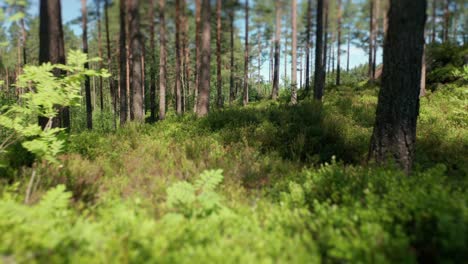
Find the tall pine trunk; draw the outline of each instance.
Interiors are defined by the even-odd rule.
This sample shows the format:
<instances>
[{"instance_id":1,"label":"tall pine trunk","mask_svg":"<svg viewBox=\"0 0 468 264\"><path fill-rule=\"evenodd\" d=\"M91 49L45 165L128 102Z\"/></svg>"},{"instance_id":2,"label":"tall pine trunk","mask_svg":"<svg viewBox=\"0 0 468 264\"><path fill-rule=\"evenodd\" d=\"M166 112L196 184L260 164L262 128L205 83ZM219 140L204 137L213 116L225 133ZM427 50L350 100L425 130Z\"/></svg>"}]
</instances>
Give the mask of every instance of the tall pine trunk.
<instances>
[{"instance_id":1,"label":"tall pine trunk","mask_svg":"<svg viewBox=\"0 0 468 264\"><path fill-rule=\"evenodd\" d=\"M312 38L311 33L312 27L311 22L312 24L312 17L311 19L312 11L312 0L308 0L307 8L307 12L306 19L307 17L306 30L306 38L305 51L306 55L305 70L304 74L305 78L305 91L306 95L309 95L310 93L310 54Z\"/></svg>"},{"instance_id":2,"label":"tall pine trunk","mask_svg":"<svg viewBox=\"0 0 468 264\"><path fill-rule=\"evenodd\" d=\"M108 13L109 5L108 0L104 0L105 22L106 40L107 58L107 62L108 72L112 74L112 62L111 51L110 42L109 21L109 17ZM114 80L111 76L108 80L109 82L109 87L114 113L114 129L116 126L117 104L118 95L116 87L118 86L114 85Z\"/></svg>"},{"instance_id":3,"label":"tall pine trunk","mask_svg":"<svg viewBox=\"0 0 468 264\"><path fill-rule=\"evenodd\" d=\"M159 23L160 35L160 51L159 74L159 120L164 120L166 113L166 79L167 71L166 60L167 62L166 55L166 40L165 17L165 0L159 0L159 19L160 25Z\"/></svg>"},{"instance_id":4,"label":"tall pine trunk","mask_svg":"<svg viewBox=\"0 0 468 264\"><path fill-rule=\"evenodd\" d=\"M149 15L150 23L149 27L150 31L150 52L151 56L150 75L150 121L155 123L156 119L156 61L155 38L155 0L150 0L150 4Z\"/></svg>"},{"instance_id":5,"label":"tall pine trunk","mask_svg":"<svg viewBox=\"0 0 468 264\"><path fill-rule=\"evenodd\" d=\"M421 82L421 74L424 45L424 29L426 17L426 0L407 0L405 1L390 1L388 33L385 39L384 50L382 81L382 86L379 93L375 124L370 146L369 158L381 164L395 162L407 173L411 172L415 147L417 118L419 110L419 98Z\"/></svg>"},{"instance_id":6,"label":"tall pine trunk","mask_svg":"<svg viewBox=\"0 0 468 264\"><path fill-rule=\"evenodd\" d=\"M101 19L101 15L100 11L101 7L101 2L100 0L96 0L96 13L97 19L96 24L97 22L98 40L98 57L101 58L103 57L102 44L102 40ZM100 97L100 109L102 113L104 110L104 105L103 84L103 79L100 75L99 78L98 76L99 80L98 86ZM102 60L100 60L98 66L99 64L99 69L103 69L103 65Z\"/></svg>"},{"instance_id":7,"label":"tall pine trunk","mask_svg":"<svg viewBox=\"0 0 468 264\"><path fill-rule=\"evenodd\" d=\"M195 38L195 44L196 48L195 50L196 54L195 55L196 59L195 70L195 77L194 98L194 112L197 113L199 88L200 76L200 70L201 48L201 14L202 10L201 3L202 0L195 0L195 19L196 23Z\"/></svg>"},{"instance_id":8,"label":"tall pine trunk","mask_svg":"<svg viewBox=\"0 0 468 264\"><path fill-rule=\"evenodd\" d=\"M221 0L217 0L217 34L216 38L217 54L217 104L218 108L222 108L223 104L222 91L222 85L221 64L221 8L222 2Z\"/></svg>"},{"instance_id":9,"label":"tall pine trunk","mask_svg":"<svg viewBox=\"0 0 468 264\"><path fill-rule=\"evenodd\" d=\"M274 61L273 78L272 99L275 100L277 99L279 91L279 82L280 54L280 49L281 27L281 7L279 1L275 1L276 24L276 30L274 44Z\"/></svg>"},{"instance_id":10,"label":"tall pine trunk","mask_svg":"<svg viewBox=\"0 0 468 264\"><path fill-rule=\"evenodd\" d=\"M314 99L318 100L322 99L325 83L324 74L325 69L324 60L324 36L323 32L324 26L324 2L328 0L317 0L317 21L316 38L315 59L315 63L314 86Z\"/></svg>"},{"instance_id":11,"label":"tall pine trunk","mask_svg":"<svg viewBox=\"0 0 468 264\"><path fill-rule=\"evenodd\" d=\"M234 65L234 15L234 9L233 7L230 11L229 15L230 19L230 80L229 99L229 103L232 104L232 103L235 99L234 76L234 70L235 72Z\"/></svg>"},{"instance_id":12,"label":"tall pine trunk","mask_svg":"<svg viewBox=\"0 0 468 264\"><path fill-rule=\"evenodd\" d=\"M444 14L443 33L443 42L447 42L449 39L448 37L449 33L450 15L449 8L450 0L445 0L444 3Z\"/></svg>"},{"instance_id":13,"label":"tall pine trunk","mask_svg":"<svg viewBox=\"0 0 468 264\"><path fill-rule=\"evenodd\" d=\"M175 38L176 59L175 70L175 80L176 102L176 110L177 114L182 114L182 102L181 79L181 59L180 36L180 24L181 20L180 11L180 1L182 0L175 0L175 23L176 27Z\"/></svg>"},{"instance_id":14,"label":"tall pine trunk","mask_svg":"<svg viewBox=\"0 0 468 264\"><path fill-rule=\"evenodd\" d=\"M55 64L59 63L64 65L65 61L64 37L62 25L61 10L61 5L60 0L40 0L40 11L39 56L39 62L40 64L48 62ZM60 108L58 116L54 118L52 126L55 127L70 128L70 116L68 107ZM39 118L39 124L44 128L48 121L46 118ZM61 74L61 70L55 70L54 73L57 76ZM7 84L9 82L7 77Z\"/></svg>"},{"instance_id":15,"label":"tall pine trunk","mask_svg":"<svg viewBox=\"0 0 468 264\"><path fill-rule=\"evenodd\" d=\"M368 56L368 76L370 80L373 80L373 75L374 77L372 70L374 58L373 59L373 55L374 47L373 49L374 41L374 15L375 17L374 10L374 1L376 0L370 0L370 4L369 29L369 40L368 47L369 45Z\"/></svg>"},{"instance_id":16,"label":"tall pine trunk","mask_svg":"<svg viewBox=\"0 0 468 264\"><path fill-rule=\"evenodd\" d=\"M198 92L197 111L197 116L200 117L205 116L209 113L210 90L210 65L211 49L210 45L211 31L210 18L211 20L211 9L209 0L202 0L201 15L202 19L201 24L202 31L200 44L201 44L200 50L201 54L200 63L200 71Z\"/></svg>"},{"instance_id":17,"label":"tall pine trunk","mask_svg":"<svg viewBox=\"0 0 468 264\"><path fill-rule=\"evenodd\" d=\"M243 94L243 105L245 106L249 103L248 83L249 57L249 0L246 0L245 7L245 13L246 11L245 18L245 40L244 61L244 75Z\"/></svg>"},{"instance_id":18,"label":"tall pine trunk","mask_svg":"<svg viewBox=\"0 0 468 264\"><path fill-rule=\"evenodd\" d=\"M292 30L292 49L291 82L291 103L296 105L297 101L297 48L297 20L296 22L297 16L297 4L296 0L292 0L292 12L291 16Z\"/></svg>"},{"instance_id":19,"label":"tall pine trunk","mask_svg":"<svg viewBox=\"0 0 468 264\"><path fill-rule=\"evenodd\" d=\"M85 76L85 93L86 109L87 123L87 127L88 129L92 129L93 124L92 123L92 110L93 112L91 98L90 80L89 76ZM88 50L87 27L87 1L85 0L81 0L82 10L82 24L83 30L82 37L83 53L88 54ZM89 69L89 64L87 61L84 66L85 66L85 69Z\"/></svg>"},{"instance_id":20,"label":"tall pine trunk","mask_svg":"<svg viewBox=\"0 0 468 264\"><path fill-rule=\"evenodd\" d=\"M127 25L126 16L126 0L121 0L119 8L120 22L119 46L120 76L120 125L126 124L128 115L127 82L128 77L127 62L127 53L126 44L127 40L126 35L127 37L126 30Z\"/></svg>"},{"instance_id":21,"label":"tall pine trunk","mask_svg":"<svg viewBox=\"0 0 468 264\"><path fill-rule=\"evenodd\" d=\"M128 11L129 22L130 36L131 66L131 81L132 105L132 119L137 120L135 121L143 122L145 117L144 113L143 90L143 59L142 61L143 52L142 37L140 31L140 24L138 8L139 2L138 0L129 0Z\"/></svg>"},{"instance_id":22,"label":"tall pine trunk","mask_svg":"<svg viewBox=\"0 0 468 264\"><path fill-rule=\"evenodd\" d=\"M342 35L341 37L342 21L342 10L341 6L342 2L341 0L337 0L338 16L338 20L337 39L337 59L336 78L336 85L340 85L341 83L341 41Z\"/></svg>"}]
</instances>

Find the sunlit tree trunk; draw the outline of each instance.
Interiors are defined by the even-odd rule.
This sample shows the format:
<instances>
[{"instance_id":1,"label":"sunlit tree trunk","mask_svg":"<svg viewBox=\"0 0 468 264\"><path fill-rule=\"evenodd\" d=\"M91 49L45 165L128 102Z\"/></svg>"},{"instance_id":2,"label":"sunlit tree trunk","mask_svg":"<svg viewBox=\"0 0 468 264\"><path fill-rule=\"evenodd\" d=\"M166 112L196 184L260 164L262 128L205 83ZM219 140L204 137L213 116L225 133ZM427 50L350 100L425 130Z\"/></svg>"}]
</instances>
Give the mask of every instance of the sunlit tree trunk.
<instances>
[{"instance_id":1,"label":"sunlit tree trunk","mask_svg":"<svg viewBox=\"0 0 468 264\"><path fill-rule=\"evenodd\" d=\"M407 0L405 1L390 1L389 24L384 46L384 51L382 81L382 86L379 93L375 124L370 147L369 158L381 164L395 162L407 173L411 172L415 147L417 118L419 110L419 99L421 83L421 73L424 49L424 28L426 17L426 0Z\"/></svg>"},{"instance_id":2,"label":"sunlit tree trunk","mask_svg":"<svg viewBox=\"0 0 468 264\"><path fill-rule=\"evenodd\" d=\"M166 60L167 62L166 55L166 40L165 17L165 0L159 0L159 12L160 46L159 79L159 120L164 120L166 113L166 79L167 71Z\"/></svg>"},{"instance_id":3,"label":"sunlit tree trunk","mask_svg":"<svg viewBox=\"0 0 468 264\"><path fill-rule=\"evenodd\" d=\"M61 10L61 5L60 0L40 0L40 6L39 49L39 62L40 64L48 62L55 64L64 64L65 62L64 37L62 25ZM53 121L53 127L61 127L69 129L70 127L70 116L68 107L59 109L59 114ZM39 118L39 124L44 128L48 120L44 118ZM55 70L54 75L60 75L60 70Z\"/></svg>"},{"instance_id":4,"label":"sunlit tree trunk","mask_svg":"<svg viewBox=\"0 0 468 264\"><path fill-rule=\"evenodd\" d=\"M201 117L207 115L209 111L210 89L210 65L211 49L210 44L211 32L210 34L211 28L210 22L211 14L210 0L202 0L201 17L202 17L201 26L202 27L201 42L200 41L201 46L200 51L201 51L200 68L199 84L198 93L198 97L197 116Z\"/></svg>"}]
</instances>

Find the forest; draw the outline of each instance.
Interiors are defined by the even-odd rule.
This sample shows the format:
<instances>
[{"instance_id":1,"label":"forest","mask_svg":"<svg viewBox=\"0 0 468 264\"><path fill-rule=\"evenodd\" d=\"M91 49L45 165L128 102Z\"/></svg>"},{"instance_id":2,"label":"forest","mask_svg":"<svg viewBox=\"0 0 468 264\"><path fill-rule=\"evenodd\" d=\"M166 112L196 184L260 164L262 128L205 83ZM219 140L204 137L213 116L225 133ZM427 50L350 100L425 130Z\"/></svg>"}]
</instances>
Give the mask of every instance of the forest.
<instances>
[{"instance_id":1,"label":"forest","mask_svg":"<svg viewBox=\"0 0 468 264\"><path fill-rule=\"evenodd\" d=\"M468 2L457 0L0 0L0 263L465 263L468 259Z\"/></svg>"}]
</instances>

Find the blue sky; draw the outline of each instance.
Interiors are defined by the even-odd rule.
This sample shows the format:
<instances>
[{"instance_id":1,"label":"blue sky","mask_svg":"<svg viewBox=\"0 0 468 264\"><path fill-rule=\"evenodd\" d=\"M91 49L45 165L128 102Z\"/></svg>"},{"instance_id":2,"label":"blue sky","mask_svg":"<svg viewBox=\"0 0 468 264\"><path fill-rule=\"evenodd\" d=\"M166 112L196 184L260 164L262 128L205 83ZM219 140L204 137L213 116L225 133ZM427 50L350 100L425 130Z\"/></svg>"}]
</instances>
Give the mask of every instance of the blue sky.
<instances>
[{"instance_id":1,"label":"blue sky","mask_svg":"<svg viewBox=\"0 0 468 264\"><path fill-rule=\"evenodd\" d=\"M80 16L81 10L81 0L62 0L62 18L64 24ZM367 63L368 59L367 54L368 53L363 50L354 46L351 46L350 51L350 68ZM32 0L31 5L29 9L29 13L34 15L38 14L39 10L39 0ZM261 70L264 79L268 80L268 63L264 63ZM238 18L238 26L240 29L240 35L241 33L243 36L244 24L243 20ZM80 25L75 25L71 27L77 35L81 35L81 29ZM280 75L281 77L284 76L284 56L281 60ZM382 50L380 49L377 55L377 63L380 63L382 59ZM346 59L346 54L342 54L341 60L343 67L345 67ZM287 67L288 71L287 72L288 78L290 78L291 70L290 71L291 66L288 61ZM87 1L91 3L91 0ZM343 45L343 49L346 47ZM298 78L299 81L299 75Z\"/></svg>"}]
</instances>

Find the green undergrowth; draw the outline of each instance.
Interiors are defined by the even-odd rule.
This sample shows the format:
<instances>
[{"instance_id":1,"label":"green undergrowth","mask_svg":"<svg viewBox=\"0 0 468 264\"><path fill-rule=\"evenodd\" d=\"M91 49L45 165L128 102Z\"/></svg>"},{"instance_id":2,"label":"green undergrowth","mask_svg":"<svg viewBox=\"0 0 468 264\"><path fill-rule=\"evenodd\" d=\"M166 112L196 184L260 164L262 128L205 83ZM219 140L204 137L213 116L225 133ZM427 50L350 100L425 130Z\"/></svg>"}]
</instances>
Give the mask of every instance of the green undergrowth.
<instances>
[{"instance_id":1,"label":"green undergrowth","mask_svg":"<svg viewBox=\"0 0 468 264\"><path fill-rule=\"evenodd\" d=\"M60 166L53 166L43 163L34 165L40 180L31 198L33 205L22 205L24 189L32 169L27 166L27 153L18 148L4 157L11 162L1 178L0 221L0 262L73 263L311 263L461 263L468 258L468 182L467 178L468 166L467 94L464 86L448 84L421 99L416 155L415 172L409 177L392 168L378 168L365 163L375 113L377 87L363 83L354 87L340 86L327 90L323 105L305 100L295 107L283 102L260 101L245 108L233 107L214 111L207 118L198 119L189 114L180 117L169 113L167 120L153 124L137 125L132 123L114 132L87 131L70 135Z\"/></svg>"}]
</instances>

